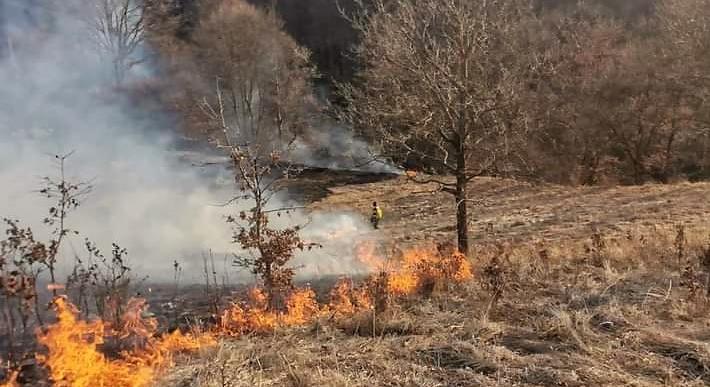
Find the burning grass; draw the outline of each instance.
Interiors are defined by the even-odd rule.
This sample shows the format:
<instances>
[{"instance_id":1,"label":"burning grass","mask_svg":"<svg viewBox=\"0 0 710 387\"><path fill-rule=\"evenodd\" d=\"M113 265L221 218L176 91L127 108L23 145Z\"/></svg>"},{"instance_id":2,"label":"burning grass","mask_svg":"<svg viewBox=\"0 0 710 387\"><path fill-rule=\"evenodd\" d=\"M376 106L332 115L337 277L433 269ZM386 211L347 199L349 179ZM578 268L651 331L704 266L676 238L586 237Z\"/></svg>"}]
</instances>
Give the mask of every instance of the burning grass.
<instances>
[{"instance_id":1,"label":"burning grass","mask_svg":"<svg viewBox=\"0 0 710 387\"><path fill-rule=\"evenodd\" d=\"M108 329L103 321L82 321L77 319L78 311L63 298L57 298L54 302L57 315L57 322L38 334L38 342L47 348L47 355L38 355L40 362L48 367L52 381L59 386L85 387L106 385L133 387L147 386L161 369L171 365L173 353L189 350L194 350L216 343L210 335L184 335L178 331L158 337L154 337L156 326L155 321L141 319L140 314L145 308L145 301L135 300L130 303L132 309L126 312L130 318L121 333ZM101 348L106 342L106 337L114 337L134 343L133 348L121 351L116 358L110 359Z\"/></svg>"},{"instance_id":2,"label":"burning grass","mask_svg":"<svg viewBox=\"0 0 710 387\"><path fill-rule=\"evenodd\" d=\"M38 336L48 352L41 358L56 385L81 386L113 384L117 386L173 385L239 386L244 385L284 386L459 385L584 386L588 385L699 386L710 381L710 351L707 345L708 305L704 279L710 278L705 259L709 248L708 228L681 228L673 226L648 228L620 234L591 233L586 240L479 245L475 248L476 266L444 245L433 245L388 255L378 253L373 245L360 248L361 261L373 274L359 282L344 277L331 288L323 303L310 288L294 289L285 297L282 310L269 310L265 291L252 287L245 298L234 302L220 314L208 332L159 334L156 322L143 317L146 304L141 300L131 300L120 325L78 320L76 310L61 298L56 301L58 321ZM174 363L174 353L198 351L204 347L214 348L188 364L163 372ZM683 281L692 266L694 282Z\"/></svg>"},{"instance_id":3,"label":"burning grass","mask_svg":"<svg viewBox=\"0 0 710 387\"><path fill-rule=\"evenodd\" d=\"M372 244L366 243L358 249L358 259L373 271L380 273L385 284L387 294L395 296L404 296L419 293L430 294L437 290L442 290L449 285L464 282L472 278L472 267L467 258L454 250L450 245L428 245L424 247L404 250L388 258L378 255Z\"/></svg>"},{"instance_id":4,"label":"burning grass","mask_svg":"<svg viewBox=\"0 0 710 387\"><path fill-rule=\"evenodd\" d=\"M282 312L269 310L266 296L260 288L252 288L249 292L248 303L235 303L223 312L220 318L218 333L223 335L235 337L248 333L261 333L270 332L279 327L287 326L300 325L309 321L319 313L320 307L317 302L315 293L310 289L295 289L286 300L286 310Z\"/></svg>"},{"instance_id":5,"label":"burning grass","mask_svg":"<svg viewBox=\"0 0 710 387\"><path fill-rule=\"evenodd\" d=\"M582 240L553 243L534 242L511 245L479 245L476 249L476 266L471 268L473 280L426 298L389 295L388 309L378 312L372 289L389 289L382 282L388 277L377 274L361 284L343 280L332 289L328 313L301 329L280 329L267 336L246 335L226 343L200 362L177 368L158 383L161 387L183 383L210 386L240 385L285 386L461 385L499 386L504 385L535 386L704 386L710 379L707 302L689 297L693 287L681 281L685 267L703 258L708 244L708 228L687 228L682 246L674 244L679 230L674 226L656 227L627 234L601 235ZM486 314L492 290L483 286L491 272L485 269L496 259L503 281L499 302ZM389 274L405 267L395 264L391 258ZM697 277L708 274L698 263Z\"/></svg>"},{"instance_id":6,"label":"burning grass","mask_svg":"<svg viewBox=\"0 0 710 387\"><path fill-rule=\"evenodd\" d=\"M148 305L144 299L130 299L119 322L87 321L79 319L79 311L63 297L58 297L53 301L57 322L37 333L38 342L45 348L45 352L37 355L38 362L48 369L50 380L57 386L85 387L106 385L139 387L149 385L167 368L173 365L174 353L193 352L216 345L218 338L238 338L251 334L273 333L283 328L303 326L316 321L339 320L341 329L348 331L343 321L367 321L354 330L361 334L411 333L406 321L393 322L385 311L394 310L395 300L418 293L431 293L452 283L461 283L471 278L473 270L464 256L429 246L422 249L402 252L392 259L386 260L373 254L362 254L362 261L371 263L374 274L358 285L346 278L338 282L330 292L330 302L319 305L314 291L308 288L292 290L285 300L283 310L270 309L266 292L259 288L251 288L244 300L234 302L219 315L217 323L207 331L184 333L176 330L171 333L159 334L157 319L144 317ZM11 379L8 386L15 382Z\"/></svg>"}]
</instances>

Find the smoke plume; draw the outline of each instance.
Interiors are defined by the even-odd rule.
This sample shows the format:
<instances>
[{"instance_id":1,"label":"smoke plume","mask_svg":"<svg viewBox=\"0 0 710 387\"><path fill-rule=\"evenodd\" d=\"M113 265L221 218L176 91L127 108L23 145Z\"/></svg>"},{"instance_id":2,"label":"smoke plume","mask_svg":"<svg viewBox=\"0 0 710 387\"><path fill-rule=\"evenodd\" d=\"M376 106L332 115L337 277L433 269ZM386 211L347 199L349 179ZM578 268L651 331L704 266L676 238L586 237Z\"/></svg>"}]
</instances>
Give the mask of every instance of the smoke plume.
<instances>
[{"instance_id":1,"label":"smoke plume","mask_svg":"<svg viewBox=\"0 0 710 387\"><path fill-rule=\"evenodd\" d=\"M176 118L141 106L113 85L112 64L100 56L87 38L87 23L74 12L87 2L63 1L52 8L39 1L4 0L0 6L1 19L0 40L6 42L0 53L0 210L0 217L19 219L40 235L47 235L47 228L41 222L52 202L38 194L40 176L57 174L54 156L74 152L67 162L68 179L75 182L90 180L94 188L77 211L70 214L69 227L81 231L81 236L68 241L62 258L65 271L72 263L74 253L83 255L83 237L93 240L107 253L113 241L128 249L129 263L137 274L150 276L153 281L172 279L172 261L182 262L186 280L195 281L201 278L202 256L211 249L219 261L237 249L231 242L231 231L223 217L249 207L247 202L222 207L235 194L231 174L223 168L201 169L182 161L174 131ZM280 218L281 223L309 223L303 238L324 243L325 249L299 255L296 264L303 265L302 275L344 274L357 269L351 254L353 242L368 237L367 226L359 217L346 214L301 214ZM126 83L140 83L153 75L153 70L145 64L132 68ZM285 198L274 206L288 204Z\"/></svg>"}]
</instances>

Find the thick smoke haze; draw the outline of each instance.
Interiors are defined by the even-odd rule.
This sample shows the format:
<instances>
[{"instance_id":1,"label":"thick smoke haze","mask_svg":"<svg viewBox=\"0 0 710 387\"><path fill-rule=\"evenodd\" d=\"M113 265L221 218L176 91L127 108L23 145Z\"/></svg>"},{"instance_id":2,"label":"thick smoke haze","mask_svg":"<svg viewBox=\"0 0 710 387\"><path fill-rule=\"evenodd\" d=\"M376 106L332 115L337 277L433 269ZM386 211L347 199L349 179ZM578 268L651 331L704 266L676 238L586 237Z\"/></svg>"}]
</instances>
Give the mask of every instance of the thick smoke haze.
<instances>
[{"instance_id":1,"label":"thick smoke haze","mask_svg":"<svg viewBox=\"0 0 710 387\"><path fill-rule=\"evenodd\" d=\"M52 202L38 194L42 176L57 176L55 155L75 152L67 161L68 179L76 182L90 180L94 188L77 211L70 214L69 227L80 231L82 236L69 240L61 258L65 270L71 265L74 253L83 254L83 237L91 238L107 254L113 241L128 249L129 263L139 276L149 275L152 280L171 280L173 260L182 262L185 280L196 281L201 278L202 256L210 249L218 260L237 249L231 242L231 230L223 218L229 213L237 213L239 208L220 206L235 194L230 172L217 168L199 169L180 159L172 129L176 124L175 118L139 107L112 85L112 66L98 55L87 38L87 22L69 10L83 2L63 1L51 11L26 0L3 0L1 11L6 49L0 52L0 217L18 219L32 227L39 236L46 236L47 228L41 222ZM324 249L299 256L295 265L303 265L302 276L349 273L357 268L351 254L353 243L368 236L368 226L360 217L344 214L316 214L280 218L282 222L309 223L303 238L325 243ZM127 82L140 82L141 78L152 74L152 68L142 65L134 68ZM248 209L248 203L236 205Z\"/></svg>"}]
</instances>

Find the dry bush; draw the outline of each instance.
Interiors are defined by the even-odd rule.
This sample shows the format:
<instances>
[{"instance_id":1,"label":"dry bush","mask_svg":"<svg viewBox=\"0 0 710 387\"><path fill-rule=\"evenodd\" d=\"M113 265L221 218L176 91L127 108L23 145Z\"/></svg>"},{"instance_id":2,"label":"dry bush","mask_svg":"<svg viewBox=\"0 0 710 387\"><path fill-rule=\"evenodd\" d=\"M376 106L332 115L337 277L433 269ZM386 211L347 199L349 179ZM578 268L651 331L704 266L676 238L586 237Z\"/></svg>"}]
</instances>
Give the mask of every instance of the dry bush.
<instances>
[{"instance_id":1,"label":"dry bush","mask_svg":"<svg viewBox=\"0 0 710 387\"><path fill-rule=\"evenodd\" d=\"M500 300L505 296L507 292L516 288L519 274L513 267L511 259L512 252L509 245L499 243L494 248L493 252L485 262L480 265L476 273L475 277L482 288L489 293L489 300L483 312L483 316L489 316L490 312L495 309Z\"/></svg>"},{"instance_id":2,"label":"dry bush","mask_svg":"<svg viewBox=\"0 0 710 387\"><path fill-rule=\"evenodd\" d=\"M0 241L0 311L2 315L0 335L8 341L8 353L11 357L15 350L15 346L19 338L31 332L31 317L35 316L38 322L42 322L37 302L37 293L36 282L41 269L39 261L43 260L47 253L44 244L36 241L30 228L23 229L14 221L5 218L7 239Z\"/></svg>"},{"instance_id":3,"label":"dry bush","mask_svg":"<svg viewBox=\"0 0 710 387\"><path fill-rule=\"evenodd\" d=\"M590 244L586 247L589 258L591 264L598 267L602 267L604 263L607 258L607 245L604 237L600 230L594 230L590 237Z\"/></svg>"},{"instance_id":4,"label":"dry bush","mask_svg":"<svg viewBox=\"0 0 710 387\"><path fill-rule=\"evenodd\" d=\"M9 365L14 368L23 354L33 359L38 350L35 334L43 326L43 315L47 310L38 303L41 290L37 288L38 281L48 280L48 289L55 298L64 291L82 308L86 318L95 310L101 318L108 323L113 331L123 331L129 324L126 313L130 298L130 287L133 281L126 259L126 251L114 243L110 257L104 257L95 245L86 240L87 256L81 260L78 256L65 285L58 283L57 268L64 256L63 246L79 232L69 227L70 214L79 208L83 199L91 190L89 183L76 183L68 181L65 176L66 161L71 154L55 157L59 171L58 177L44 177L40 194L55 201L42 221L49 229L49 240L37 241L31 228L22 228L18 221L6 219L5 239L0 240L0 344L2 348L3 366ZM36 361L22 363L20 378L25 379L27 373L37 374L43 371L35 367Z\"/></svg>"},{"instance_id":5,"label":"dry bush","mask_svg":"<svg viewBox=\"0 0 710 387\"><path fill-rule=\"evenodd\" d=\"M301 225L275 227L269 217L291 214L295 207L274 205L276 192L284 188L281 181L290 177L297 169L288 158L292 144L302 132L306 121L304 109L309 95L308 88L311 74L307 54L301 51L297 44L282 33L274 15L264 13L243 1L217 1L205 13L195 37L201 46L197 50L205 62L205 69L217 79L214 98L204 98L201 107L216 131L210 134L210 140L228 152L235 175L235 181L239 192L226 204L249 202L253 206L227 218L227 222L233 225L233 240L243 251L234 255L234 264L250 271L259 278L268 298L269 309L283 311L285 297L293 288L294 269L287 265L298 251L309 250L320 245L303 241L300 236Z\"/></svg>"},{"instance_id":6,"label":"dry bush","mask_svg":"<svg viewBox=\"0 0 710 387\"><path fill-rule=\"evenodd\" d=\"M49 289L55 297L62 287L57 283L56 270L62 247L68 238L79 233L68 227L68 216L81 205L81 200L91 191L91 186L85 182L72 182L67 180L65 173L66 161L72 153L64 155L58 155L54 157L59 174L55 177L46 176L42 180L42 185L38 192L43 196L54 201L47 211L47 216L40 221L50 229L50 238L46 241L37 240L31 228L23 228L18 220L2 219L6 226L5 239L0 240L0 315L0 340L7 340L8 347L6 353L11 356L17 351L23 352L32 348L27 341L32 341L31 333L37 324L42 325L43 321L42 315L43 311L38 302L38 290L36 286L45 271L49 276Z\"/></svg>"},{"instance_id":7,"label":"dry bush","mask_svg":"<svg viewBox=\"0 0 710 387\"><path fill-rule=\"evenodd\" d=\"M708 303L710 296L710 240L707 245L701 250L691 259L687 263L681 275L681 283L687 290L687 299L694 306L696 314L706 312L708 307Z\"/></svg>"}]
</instances>

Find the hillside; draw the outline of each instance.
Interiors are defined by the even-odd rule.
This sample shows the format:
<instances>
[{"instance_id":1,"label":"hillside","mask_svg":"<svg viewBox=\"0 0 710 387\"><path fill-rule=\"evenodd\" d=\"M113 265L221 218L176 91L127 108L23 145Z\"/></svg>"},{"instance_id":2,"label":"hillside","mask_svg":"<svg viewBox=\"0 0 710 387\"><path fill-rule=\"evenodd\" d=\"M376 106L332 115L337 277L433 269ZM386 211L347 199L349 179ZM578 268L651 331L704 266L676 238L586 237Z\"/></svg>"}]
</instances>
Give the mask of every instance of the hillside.
<instances>
[{"instance_id":1,"label":"hillside","mask_svg":"<svg viewBox=\"0 0 710 387\"><path fill-rule=\"evenodd\" d=\"M470 226L473 239L480 242L540 239L554 240L583 238L595 229L605 233L632 230L660 225L686 224L690 226L707 225L710 221L710 183L683 183L672 185L649 184L641 186L589 187L571 187L552 185L536 185L518 181L489 178L480 178L468 186L472 204ZM377 201L386 213L382 232L390 239L400 242L417 243L427 239L445 239L454 237L453 196L438 191L435 184L425 185L415 184L405 177L383 177L379 182L373 177L363 177L315 173L293 183L312 202L311 207L315 209L334 209L356 211L368 217L372 201Z\"/></svg>"},{"instance_id":2,"label":"hillside","mask_svg":"<svg viewBox=\"0 0 710 387\"><path fill-rule=\"evenodd\" d=\"M532 185L511 181L484 178L471 186L477 204L473 231L476 236L473 281L427 297L415 296L399 298L383 313L367 313L342 321L323 317L301 328L289 328L263 335L249 335L223 343L171 371L159 385L204 386L698 386L710 384L710 358L708 304L704 295L710 273L709 184L687 184L610 188L570 188ZM365 216L373 199L381 203L388 213L383 231L395 241L417 244L428 238L451 238L452 214L447 197L398 178L376 181L370 176L351 177L316 173L293 182L313 200L312 208L357 210ZM512 242L494 248L489 244L495 240Z\"/></svg>"}]
</instances>

